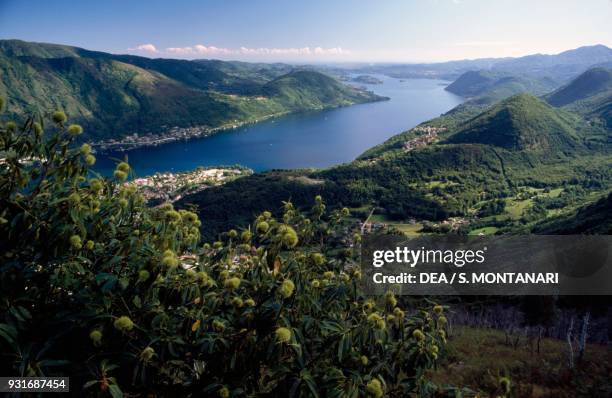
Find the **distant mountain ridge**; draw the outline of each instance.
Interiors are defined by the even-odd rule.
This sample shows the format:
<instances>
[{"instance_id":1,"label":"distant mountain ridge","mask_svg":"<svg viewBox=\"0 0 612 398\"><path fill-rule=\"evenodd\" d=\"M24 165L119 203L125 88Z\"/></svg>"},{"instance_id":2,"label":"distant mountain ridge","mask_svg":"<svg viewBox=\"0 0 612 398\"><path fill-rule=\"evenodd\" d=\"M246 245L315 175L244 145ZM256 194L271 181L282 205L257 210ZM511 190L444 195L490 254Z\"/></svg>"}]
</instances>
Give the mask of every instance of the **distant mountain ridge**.
<instances>
[{"instance_id":1,"label":"distant mountain ridge","mask_svg":"<svg viewBox=\"0 0 612 398\"><path fill-rule=\"evenodd\" d=\"M174 127L218 128L261 119L290 112L334 107L384 99L372 93L347 86L314 70L303 70L286 64L255 64L209 60L152 59L129 55L117 55L54 44L32 43L15 40L0 40L0 96L7 98L7 113L13 117L63 109L73 121L83 124L85 128L85 138L98 140L115 139L132 134L164 133Z\"/></svg>"},{"instance_id":2,"label":"distant mountain ridge","mask_svg":"<svg viewBox=\"0 0 612 398\"><path fill-rule=\"evenodd\" d=\"M472 104L486 105L506 98L519 93L529 93L535 95L540 95L549 92L559 86L558 82L546 77L536 78L523 75L516 75L506 72L498 72L484 70L470 71L463 74L456 80L445 88L448 91L467 98L472 98Z\"/></svg>"},{"instance_id":3,"label":"distant mountain ridge","mask_svg":"<svg viewBox=\"0 0 612 398\"><path fill-rule=\"evenodd\" d=\"M433 63L372 65L353 68L358 73L380 73L397 78L436 78L450 80L454 80L464 73L471 71L485 70L495 72L503 72L513 74L518 74L537 78L546 77L562 83L568 81L593 66L605 66L612 63L612 48L600 44L589 46L584 46L554 54L534 54L521 57L489 58L466 60L461 60Z\"/></svg>"},{"instance_id":4,"label":"distant mountain ridge","mask_svg":"<svg viewBox=\"0 0 612 398\"><path fill-rule=\"evenodd\" d=\"M567 80L572 78L594 65L610 62L612 62L612 49L603 45L593 45L591 46L585 46L551 55L545 54L536 54L507 60L503 60L493 65L493 70L507 71L515 73L518 72L535 76L545 76L554 77L560 80Z\"/></svg>"}]
</instances>

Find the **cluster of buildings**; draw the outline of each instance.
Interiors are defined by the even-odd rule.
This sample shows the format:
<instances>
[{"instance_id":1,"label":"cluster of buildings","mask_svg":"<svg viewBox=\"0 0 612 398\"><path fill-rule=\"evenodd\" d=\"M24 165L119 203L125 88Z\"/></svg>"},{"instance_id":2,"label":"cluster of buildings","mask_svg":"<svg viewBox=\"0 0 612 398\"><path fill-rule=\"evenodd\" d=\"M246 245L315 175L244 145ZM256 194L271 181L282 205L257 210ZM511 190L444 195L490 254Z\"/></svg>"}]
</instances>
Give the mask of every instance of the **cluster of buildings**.
<instances>
[{"instance_id":1,"label":"cluster of buildings","mask_svg":"<svg viewBox=\"0 0 612 398\"><path fill-rule=\"evenodd\" d=\"M193 171L177 173L157 173L151 176L136 179L127 183L136 186L139 192L143 194L148 201L164 202L168 201L172 202L180 199L184 196L204 189L211 186L219 185L239 177L252 174L251 169L239 168L199 168Z\"/></svg>"},{"instance_id":2,"label":"cluster of buildings","mask_svg":"<svg viewBox=\"0 0 612 398\"><path fill-rule=\"evenodd\" d=\"M441 221L440 225L448 225L452 230L456 230L463 226L466 226L470 224L469 220L463 217L450 217L449 219Z\"/></svg>"},{"instance_id":3,"label":"cluster of buildings","mask_svg":"<svg viewBox=\"0 0 612 398\"><path fill-rule=\"evenodd\" d=\"M359 226L362 233L363 234L369 234L374 232L381 231L387 228L387 224L380 222L371 222L368 221L364 222L360 222Z\"/></svg>"},{"instance_id":4,"label":"cluster of buildings","mask_svg":"<svg viewBox=\"0 0 612 398\"><path fill-rule=\"evenodd\" d=\"M111 139L104 141L96 142L91 144L99 150L126 150L144 146L155 146L181 140L187 140L192 138L203 137L210 135L220 129L204 126L196 126L194 127L184 127L186 128L173 127L163 133L157 134L152 133L140 135L136 133L126 136L120 139Z\"/></svg>"},{"instance_id":5,"label":"cluster of buildings","mask_svg":"<svg viewBox=\"0 0 612 398\"><path fill-rule=\"evenodd\" d=\"M235 129L247 125L283 115L288 112L278 112L255 119L243 121L236 119L217 127L211 127L206 125L187 127L181 127L175 126L163 131L162 133L149 133L141 134L135 133L124 137L120 139L110 139L103 141L93 142L92 146L101 151L108 150L116 150L123 151L146 146L155 146L169 143L181 140L188 140L194 138L206 137L224 130ZM265 100L265 97L254 97L258 101ZM161 127L166 129L166 126Z\"/></svg>"},{"instance_id":6,"label":"cluster of buildings","mask_svg":"<svg viewBox=\"0 0 612 398\"><path fill-rule=\"evenodd\" d=\"M430 144L436 140L438 136L438 133L446 130L446 127L420 126L415 127L411 130L420 134L416 138L406 141L403 146L404 151L408 152L416 149L424 147Z\"/></svg>"},{"instance_id":7,"label":"cluster of buildings","mask_svg":"<svg viewBox=\"0 0 612 398\"><path fill-rule=\"evenodd\" d=\"M431 222L423 222L424 227L423 228L423 232L445 232L456 231L463 227L467 226L471 223L468 219L461 217L451 217L447 219L437 223Z\"/></svg>"}]
</instances>

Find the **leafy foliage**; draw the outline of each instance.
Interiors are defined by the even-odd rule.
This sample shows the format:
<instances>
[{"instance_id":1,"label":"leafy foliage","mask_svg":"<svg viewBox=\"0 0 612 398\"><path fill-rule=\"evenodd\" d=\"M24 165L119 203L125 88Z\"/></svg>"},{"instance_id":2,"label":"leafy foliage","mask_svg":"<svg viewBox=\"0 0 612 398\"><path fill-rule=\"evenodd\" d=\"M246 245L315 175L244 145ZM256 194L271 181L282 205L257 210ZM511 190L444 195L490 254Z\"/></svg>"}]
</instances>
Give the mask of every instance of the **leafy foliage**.
<instances>
[{"instance_id":1,"label":"leafy foliage","mask_svg":"<svg viewBox=\"0 0 612 398\"><path fill-rule=\"evenodd\" d=\"M346 210L328 211L321 197L316 197L308 216L286 201L281 219L263 211L252 226L241 231L230 230L212 244L200 244L200 222L196 214L167 205L149 209L140 194L122 183L131 170L126 162L119 163L112 179L101 178L90 170L89 146L74 147L76 128L67 126L64 113L55 113L53 127L31 119L18 128L14 123L0 124L0 147L7 155L0 167L0 337L2 373L23 376L71 375L71 388L84 394L122 396L122 392L209 396L402 396L433 391L424 373L435 364L445 344L443 307L429 307L408 317L391 293L380 300L364 296L360 286L361 273L356 261L360 235L352 236Z\"/></svg>"}]
</instances>

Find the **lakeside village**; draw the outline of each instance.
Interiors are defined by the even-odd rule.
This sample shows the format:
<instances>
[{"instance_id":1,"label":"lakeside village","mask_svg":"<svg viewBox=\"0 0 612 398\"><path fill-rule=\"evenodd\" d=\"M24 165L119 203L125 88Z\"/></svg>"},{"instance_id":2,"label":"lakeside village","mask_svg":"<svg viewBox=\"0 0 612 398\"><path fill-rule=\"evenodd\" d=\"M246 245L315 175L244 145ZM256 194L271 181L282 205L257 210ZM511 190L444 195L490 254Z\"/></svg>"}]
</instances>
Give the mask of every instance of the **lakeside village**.
<instances>
[{"instance_id":1,"label":"lakeside village","mask_svg":"<svg viewBox=\"0 0 612 398\"><path fill-rule=\"evenodd\" d=\"M420 133L416 138L404 142L403 147L404 151L407 152L427 146L434 142L438 139L438 133L444 132L447 127L418 126L412 129L413 132Z\"/></svg>"},{"instance_id":2,"label":"lakeside village","mask_svg":"<svg viewBox=\"0 0 612 398\"><path fill-rule=\"evenodd\" d=\"M240 128L246 125L253 124L269 119L279 117L287 113L281 112L260 117L256 119L241 121L236 120L218 127L211 127L206 125L189 127L182 127L175 126L170 128L162 133L150 133L142 134L134 133L119 139L111 139L103 141L97 141L90 144L98 151L106 151L110 150L117 151L127 151L133 149L150 146L156 146L178 141L183 140L189 140L195 138L201 138L210 136L222 131Z\"/></svg>"},{"instance_id":3,"label":"lakeside village","mask_svg":"<svg viewBox=\"0 0 612 398\"><path fill-rule=\"evenodd\" d=\"M253 175L253 170L240 166L230 166L228 167L200 167L195 170L175 173L171 172L158 172L153 175L134 179L124 184L135 186L151 204L177 201L186 195L198 192L213 186L218 186L244 176ZM411 219L407 221L407 225L413 226L414 232L425 232L429 230L444 231L454 231L471 223L468 219L460 217L453 217L436 223L432 223ZM446 130L446 127L416 126L413 130L421 135L404 142L402 148L406 152L422 148L435 142L438 138L438 133ZM364 220L358 222L362 233L367 234L382 230L393 229L394 225L374 217L372 217L372 213ZM164 136L151 145L157 145L161 142L167 142L179 139L188 139L203 133L197 128L177 129L172 129L177 134L168 140ZM155 141L155 136L146 136L151 142ZM138 145L146 145L144 140Z\"/></svg>"},{"instance_id":4,"label":"lakeside village","mask_svg":"<svg viewBox=\"0 0 612 398\"><path fill-rule=\"evenodd\" d=\"M138 191L142 193L147 201L154 204L166 202L174 202L189 194L195 193L210 187L220 185L240 177L250 175L254 172L250 169L239 166L234 166L230 167L201 167L191 171L175 173L168 172L162 173L156 173L150 176L135 179L124 184L136 187Z\"/></svg>"}]
</instances>

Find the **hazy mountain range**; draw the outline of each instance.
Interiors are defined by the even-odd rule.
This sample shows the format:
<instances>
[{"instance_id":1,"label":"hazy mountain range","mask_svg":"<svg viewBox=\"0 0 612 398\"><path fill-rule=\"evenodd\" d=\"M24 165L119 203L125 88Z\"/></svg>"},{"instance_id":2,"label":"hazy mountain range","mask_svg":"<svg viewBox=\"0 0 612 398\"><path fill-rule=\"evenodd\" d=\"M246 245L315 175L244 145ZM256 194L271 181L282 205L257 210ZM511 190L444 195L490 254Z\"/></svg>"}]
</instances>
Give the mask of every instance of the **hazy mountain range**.
<instances>
[{"instance_id":1,"label":"hazy mountain range","mask_svg":"<svg viewBox=\"0 0 612 398\"><path fill-rule=\"evenodd\" d=\"M444 62L439 63L371 65L353 68L356 70L373 73L383 73L392 77L405 78L423 77L438 78L449 80L454 80L465 72L479 70L488 70L494 72L503 72L513 74L522 74L534 77L545 77L561 82L566 81L594 66L612 66L612 49L602 45L594 45L581 47L553 55L541 54L535 54L522 57L490 58Z\"/></svg>"}]
</instances>

